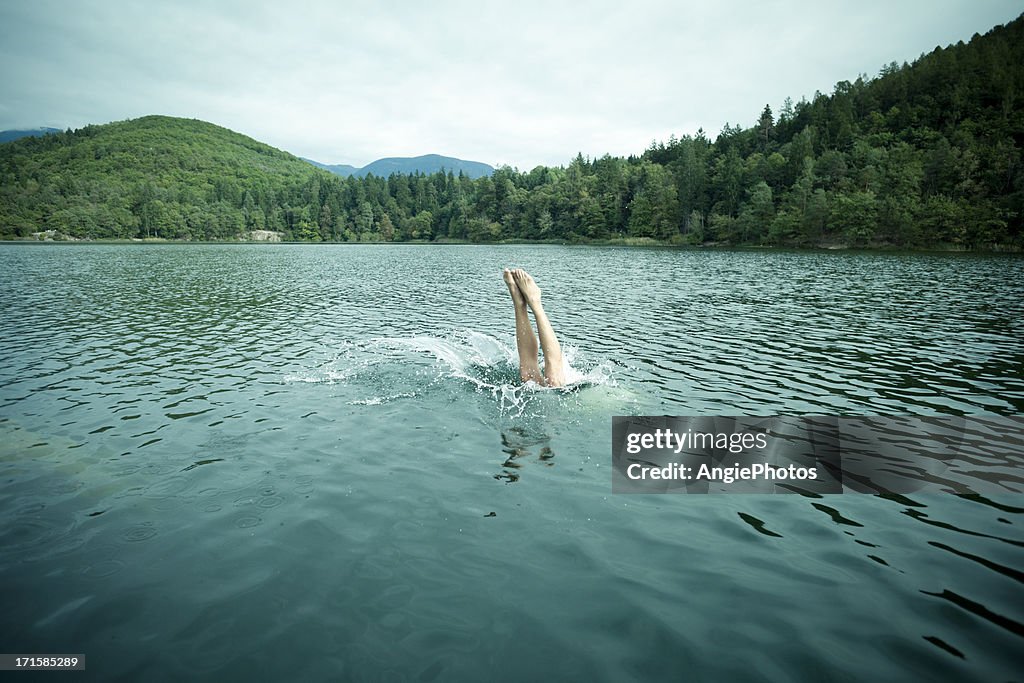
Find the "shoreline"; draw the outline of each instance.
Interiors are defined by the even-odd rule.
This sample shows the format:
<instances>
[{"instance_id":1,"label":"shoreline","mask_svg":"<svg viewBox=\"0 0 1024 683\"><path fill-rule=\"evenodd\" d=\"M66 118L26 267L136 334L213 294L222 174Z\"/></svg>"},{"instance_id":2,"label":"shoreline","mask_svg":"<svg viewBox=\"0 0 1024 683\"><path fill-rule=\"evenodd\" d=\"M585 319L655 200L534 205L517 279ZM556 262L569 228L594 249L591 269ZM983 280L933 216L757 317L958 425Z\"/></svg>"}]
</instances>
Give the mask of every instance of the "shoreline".
<instances>
[{"instance_id":1,"label":"shoreline","mask_svg":"<svg viewBox=\"0 0 1024 683\"><path fill-rule=\"evenodd\" d=\"M930 253L987 255L1024 253L1024 248L1009 245L983 249L973 249L950 245L934 245L922 247L897 246L893 245L862 246L828 243L809 246L707 243L701 244L685 244L675 241L646 238L614 238L598 240L531 240L517 239L483 242L446 238L438 240L376 241L345 242L340 241L264 240L182 240L159 238L136 238L120 239L109 238L27 239L0 239L0 244L49 245L254 245L395 246L409 245L428 246L547 246L650 248L702 251L731 251L844 252L867 253Z\"/></svg>"}]
</instances>

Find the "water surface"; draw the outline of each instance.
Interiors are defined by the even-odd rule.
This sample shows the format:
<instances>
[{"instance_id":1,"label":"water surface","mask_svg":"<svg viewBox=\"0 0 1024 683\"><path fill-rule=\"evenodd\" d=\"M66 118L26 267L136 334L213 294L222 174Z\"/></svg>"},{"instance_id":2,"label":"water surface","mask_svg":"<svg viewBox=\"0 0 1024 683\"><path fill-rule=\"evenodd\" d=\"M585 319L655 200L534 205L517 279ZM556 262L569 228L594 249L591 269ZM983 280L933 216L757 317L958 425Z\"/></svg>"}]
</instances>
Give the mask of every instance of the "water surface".
<instances>
[{"instance_id":1,"label":"water surface","mask_svg":"<svg viewBox=\"0 0 1024 683\"><path fill-rule=\"evenodd\" d=\"M814 414L1020 415L1024 410L1024 260L1012 257L501 246L93 245L0 245L0 639L6 652L85 652L89 677L130 680L232 679L375 680L669 680L911 679L1002 680L1020 677L1024 624L1022 501L1018 492L986 496L612 496L609 417L616 414L739 415ZM516 383L511 304L499 273L508 264L533 271L582 388L569 392L537 391Z\"/></svg>"}]
</instances>

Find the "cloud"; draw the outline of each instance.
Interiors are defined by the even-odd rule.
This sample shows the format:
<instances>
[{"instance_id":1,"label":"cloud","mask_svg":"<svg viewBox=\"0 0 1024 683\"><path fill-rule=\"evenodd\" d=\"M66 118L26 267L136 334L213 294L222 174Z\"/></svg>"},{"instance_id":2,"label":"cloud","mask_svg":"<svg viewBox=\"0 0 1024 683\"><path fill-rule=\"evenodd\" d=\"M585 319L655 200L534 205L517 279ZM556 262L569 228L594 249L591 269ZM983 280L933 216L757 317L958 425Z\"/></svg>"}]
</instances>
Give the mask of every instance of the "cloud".
<instances>
[{"instance_id":1,"label":"cloud","mask_svg":"<svg viewBox=\"0 0 1024 683\"><path fill-rule=\"evenodd\" d=\"M528 169L538 164L563 165L580 151L589 156L638 154L654 139L695 132L699 126L713 136L727 122L751 125L765 104L830 91L836 81L875 74L885 62L905 60L1014 18L1019 10L1013 2L892 3L875 0L854 5L798 1L694 3L665 2L523 3L447 2L426 3L246 2L181 2L10 0L0 5L0 128L46 125L72 127L157 113L209 120L300 155L328 162L362 165L380 157L438 153Z\"/></svg>"}]
</instances>

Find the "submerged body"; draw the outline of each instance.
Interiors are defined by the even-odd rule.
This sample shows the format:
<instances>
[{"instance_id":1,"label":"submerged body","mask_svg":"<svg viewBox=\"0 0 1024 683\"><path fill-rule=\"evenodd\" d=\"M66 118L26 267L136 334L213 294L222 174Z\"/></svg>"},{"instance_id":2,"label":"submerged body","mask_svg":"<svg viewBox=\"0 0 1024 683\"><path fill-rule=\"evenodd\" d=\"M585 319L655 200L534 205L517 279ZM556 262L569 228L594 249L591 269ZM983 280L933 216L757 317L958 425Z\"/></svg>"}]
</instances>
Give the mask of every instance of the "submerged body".
<instances>
[{"instance_id":1,"label":"submerged body","mask_svg":"<svg viewBox=\"0 0 1024 683\"><path fill-rule=\"evenodd\" d=\"M520 377L525 382L532 381L543 386L560 387L565 385L565 364L559 343L541 302L541 291L532 277L523 269L504 269L503 274L504 280L508 287L514 305L516 330L516 341L520 364ZM538 347L538 336L545 361L543 373L539 365ZM528 309L533 312L537 328L537 337L530 326Z\"/></svg>"}]
</instances>

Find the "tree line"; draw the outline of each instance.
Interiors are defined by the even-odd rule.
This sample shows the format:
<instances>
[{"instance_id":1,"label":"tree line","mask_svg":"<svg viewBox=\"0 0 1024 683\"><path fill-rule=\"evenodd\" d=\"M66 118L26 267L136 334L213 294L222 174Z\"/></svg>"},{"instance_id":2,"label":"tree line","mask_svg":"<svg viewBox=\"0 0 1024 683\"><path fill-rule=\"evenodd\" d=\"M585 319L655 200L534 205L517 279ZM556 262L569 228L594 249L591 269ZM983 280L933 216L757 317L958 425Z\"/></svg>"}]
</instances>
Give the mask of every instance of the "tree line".
<instances>
[{"instance_id":1,"label":"tree line","mask_svg":"<svg viewBox=\"0 0 1024 683\"><path fill-rule=\"evenodd\" d=\"M258 229L280 232L285 240L320 241L552 240L578 242L646 238L676 244L830 245L1020 249L1024 194L1024 17L970 41L935 50L911 64L889 64L877 77L838 82L831 94L783 103L777 114L767 104L751 128L728 125L712 140L703 132L653 143L641 154L629 157L576 158L564 167L538 167L526 172L504 166L480 179L447 173L339 178L235 133L201 122L155 116L0 145L0 237L17 238L45 229L80 238L160 238L190 240L231 240Z\"/></svg>"}]
</instances>

